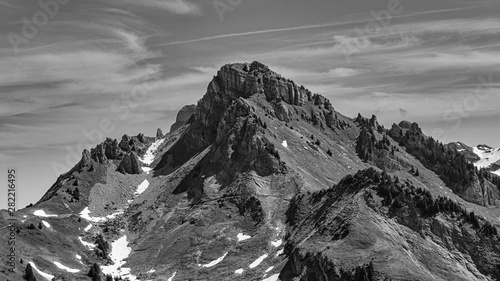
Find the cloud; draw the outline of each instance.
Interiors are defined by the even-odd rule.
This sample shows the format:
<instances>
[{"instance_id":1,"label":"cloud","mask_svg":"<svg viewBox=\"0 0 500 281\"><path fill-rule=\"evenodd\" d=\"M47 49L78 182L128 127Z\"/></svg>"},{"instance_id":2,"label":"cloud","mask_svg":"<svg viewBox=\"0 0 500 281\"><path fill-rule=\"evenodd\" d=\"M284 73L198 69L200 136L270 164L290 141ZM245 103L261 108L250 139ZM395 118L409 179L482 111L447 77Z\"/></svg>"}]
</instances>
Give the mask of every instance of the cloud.
<instances>
[{"instance_id":1,"label":"cloud","mask_svg":"<svg viewBox=\"0 0 500 281\"><path fill-rule=\"evenodd\" d=\"M192 16L201 14L201 10L199 6L188 1L184 0L138 0L123 0L124 3L132 5L137 5L149 8L160 9L164 10L173 14L180 15L188 15Z\"/></svg>"},{"instance_id":2,"label":"cloud","mask_svg":"<svg viewBox=\"0 0 500 281\"><path fill-rule=\"evenodd\" d=\"M328 71L328 75L329 74L333 77L345 77L354 76L362 73L364 72L354 69L350 68L338 67L340 68L335 68Z\"/></svg>"},{"instance_id":3,"label":"cloud","mask_svg":"<svg viewBox=\"0 0 500 281\"><path fill-rule=\"evenodd\" d=\"M445 53L443 49L443 52L423 53L416 53L408 55L400 55L393 59L393 63L403 66L408 69L412 69L421 71L425 71L441 69L466 68L479 68L498 67L500 64L500 52L494 52L466 51L458 53L451 53L453 52Z\"/></svg>"},{"instance_id":4,"label":"cloud","mask_svg":"<svg viewBox=\"0 0 500 281\"><path fill-rule=\"evenodd\" d=\"M10 4L8 0L0 0L0 5L2 5L12 8L17 8L11 4Z\"/></svg>"}]
</instances>

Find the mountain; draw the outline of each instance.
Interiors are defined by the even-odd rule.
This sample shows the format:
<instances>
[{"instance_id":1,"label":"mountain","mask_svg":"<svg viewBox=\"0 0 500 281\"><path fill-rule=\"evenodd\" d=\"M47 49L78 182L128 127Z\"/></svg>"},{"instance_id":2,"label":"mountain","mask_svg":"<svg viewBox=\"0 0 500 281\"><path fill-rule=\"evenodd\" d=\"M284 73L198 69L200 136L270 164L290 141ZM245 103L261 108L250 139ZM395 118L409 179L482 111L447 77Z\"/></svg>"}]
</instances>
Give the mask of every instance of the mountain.
<instances>
[{"instance_id":1,"label":"mountain","mask_svg":"<svg viewBox=\"0 0 500 281\"><path fill-rule=\"evenodd\" d=\"M500 148L493 148L486 145L479 145L473 148L473 152L479 157L478 161L473 164L479 168L486 168L496 175L500 176Z\"/></svg>"},{"instance_id":2,"label":"mountain","mask_svg":"<svg viewBox=\"0 0 500 281\"><path fill-rule=\"evenodd\" d=\"M458 151L465 155L468 160L474 164L474 166L480 169L486 169L492 173L496 175L500 176L500 148L494 148L484 144L476 145L478 146L472 147L468 146L460 142L447 144L454 148Z\"/></svg>"},{"instance_id":3,"label":"mountain","mask_svg":"<svg viewBox=\"0 0 500 281\"><path fill-rule=\"evenodd\" d=\"M336 111L329 100L278 74L259 62L225 64L209 84L205 94L196 106L188 106L179 113L175 127L165 135L159 129L156 137L124 135L120 141L107 139L90 151L83 151L81 160L73 169L60 176L39 202L11 214L18 223L15 229L17 260L14 274L6 268L0 271L1 280L22 280L33 275L39 280L105 280L105 275L132 280L468 280L499 280L500 246L498 242L499 186L494 174L476 167L456 146L443 144L423 134L418 124L404 121L387 129L379 124L375 116L350 118ZM6 254L9 229L4 228L0 248ZM10 215L4 209L0 214L1 225L6 225ZM6 255L1 256L2 262L7 263Z\"/></svg>"}]
</instances>

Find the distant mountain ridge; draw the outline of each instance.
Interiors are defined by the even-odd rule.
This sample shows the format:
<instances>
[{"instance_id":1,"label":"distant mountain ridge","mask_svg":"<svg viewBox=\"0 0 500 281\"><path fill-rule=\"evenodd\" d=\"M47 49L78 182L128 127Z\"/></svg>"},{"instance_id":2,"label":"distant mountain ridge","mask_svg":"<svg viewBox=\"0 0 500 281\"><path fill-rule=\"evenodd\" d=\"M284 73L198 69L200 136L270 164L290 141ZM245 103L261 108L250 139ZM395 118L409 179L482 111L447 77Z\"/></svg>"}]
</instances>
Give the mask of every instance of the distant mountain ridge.
<instances>
[{"instance_id":1,"label":"distant mountain ridge","mask_svg":"<svg viewBox=\"0 0 500 281\"><path fill-rule=\"evenodd\" d=\"M260 62L224 64L208 85L206 93L195 106L185 107L178 116L176 125L165 136L159 129L156 137L124 135L121 141L108 139L90 151L83 151L81 161L67 173L60 176L38 203L13 214L19 223L17 235L18 261L15 274L0 270L0 279L22 280L28 264L37 280L102 280L119 277L135 280L263 280L268 281L315 280L499 280L500 246L498 234L500 183L493 173L473 166L474 149L459 143L445 145L424 134L418 124L406 121L384 128L375 116L350 118L338 113L328 99L276 73ZM0 222L5 224L9 214L0 210ZM0 250L6 251L6 235L2 235Z\"/></svg>"}]
</instances>

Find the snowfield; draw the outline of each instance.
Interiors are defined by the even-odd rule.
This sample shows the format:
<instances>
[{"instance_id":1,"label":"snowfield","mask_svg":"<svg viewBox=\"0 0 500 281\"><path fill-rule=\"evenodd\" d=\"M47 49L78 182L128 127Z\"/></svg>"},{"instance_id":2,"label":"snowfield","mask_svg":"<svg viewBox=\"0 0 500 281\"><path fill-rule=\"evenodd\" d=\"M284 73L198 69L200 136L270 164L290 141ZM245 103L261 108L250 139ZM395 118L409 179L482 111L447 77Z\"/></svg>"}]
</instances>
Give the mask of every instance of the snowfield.
<instances>
[{"instance_id":1,"label":"snowfield","mask_svg":"<svg viewBox=\"0 0 500 281\"><path fill-rule=\"evenodd\" d=\"M284 250L282 249L281 249L276 253L276 257L277 257L282 254L283 254Z\"/></svg>"},{"instance_id":2,"label":"snowfield","mask_svg":"<svg viewBox=\"0 0 500 281\"><path fill-rule=\"evenodd\" d=\"M244 271L244 270L240 268L241 269L237 269L235 272L235 274L238 274L239 275L243 273Z\"/></svg>"},{"instance_id":3,"label":"snowfield","mask_svg":"<svg viewBox=\"0 0 500 281\"><path fill-rule=\"evenodd\" d=\"M265 254L256 259L253 263L249 265L250 268L254 268L258 266L262 261L268 257L268 254Z\"/></svg>"},{"instance_id":4,"label":"snowfield","mask_svg":"<svg viewBox=\"0 0 500 281\"><path fill-rule=\"evenodd\" d=\"M261 280L264 281L279 281L279 274L275 274L273 275L268 278Z\"/></svg>"},{"instance_id":5,"label":"snowfield","mask_svg":"<svg viewBox=\"0 0 500 281\"><path fill-rule=\"evenodd\" d=\"M149 186L149 182L147 179L143 181L137 188L136 192L133 194L137 196L138 195L142 194Z\"/></svg>"},{"instance_id":6,"label":"snowfield","mask_svg":"<svg viewBox=\"0 0 500 281\"><path fill-rule=\"evenodd\" d=\"M85 227L84 231L87 232L91 229L93 225L91 224L90 224L86 227Z\"/></svg>"},{"instance_id":7,"label":"snowfield","mask_svg":"<svg viewBox=\"0 0 500 281\"><path fill-rule=\"evenodd\" d=\"M33 212L34 215L40 217L58 217L58 215L50 215L46 214L44 210L37 210Z\"/></svg>"},{"instance_id":8,"label":"snowfield","mask_svg":"<svg viewBox=\"0 0 500 281\"><path fill-rule=\"evenodd\" d=\"M173 279L176 275L177 272L174 272L172 276L167 280L169 281L173 281Z\"/></svg>"},{"instance_id":9,"label":"snowfield","mask_svg":"<svg viewBox=\"0 0 500 281\"><path fill-rule=\"evenodd\" d=\"M199 264L199 266L206 267L211 267L216 265L222 261L226 256L228 253L227 251L223 256L207 264Z\"/></svg>"},{"instance_id":10,"label":"snowfield","mask_svg":"<svg viewBox=\"0 0 500 281\"><path fill-rule=\"evenodd\" d=\"M240 242L251 238L251 236L243 234L244 233L238 233L237 236L238 241Z\"/></svg>"},{"instance_id":11,"label":"snowfield","mask_svg":"<svg viewBox=\"0 0 500 281\"><path fill-rule=\"evenodd\" d=\"M121 276L125 279L128 278L132 281L136 281L138 279L130 273L130 268L121 267L126 263L125 260L129 256L132 248L128 247L127 236L125 235L114 241L111 245L111 252L109 256L113 262L113 265L101 266L102 272L107 275L110 274L114 277L115 276Z\"/></svg>"},{"instance_id":12,"label":"snowfield","mask_svg":"<svg viewBox=\"0 0 500 281\"><path fill-rule=\"evenodd\" d=\"M149 165L154 161L155 153L160 145L164 142L164 139L160 139L160 140L155 141L148 149L142 159L138 159L145 164Z\"/></svg>"},{"instance_id":13,"label":"snowfield","mask_svg":"<svg viewBox=\"0 0 500 281\"><path fill-rule=\"evenodd\" d=\"M473 164L477 167L480 168L486 168L498 161L500 161L500 148L493 148L489 149L484 147L479 148L479 146L473 147L473 151L479 158L480 156L480 160ZM492 172L500 176L500 169Z\"/></svg>"},{"instance_id":14,"label":"snowfield","mask_svg":"<svg viewBox=\"0 0 500 281\"><path fill-rule=\"evenodd\" d=\"M286 148L288 147L288 144L286 140L285 139L282 143L282 146Z\"/></svg>"},{"instance_id":15,"label":"snowfield","mask_svg":"<svg viewBox=\"0 0 500 281\"><path fill-rule=\"evenodd\" d=\"M61 263L54 261L53 263L59 268L71 273L76 273L80 271L81 270L76 269L73 269L63 265Z\"/></svg>"},{"instance_id":16,"label":"snowfield","mask_svg":"<svg viewBox=\"0 0 500 281\"><path fill-rule=\"evenodd\" d=\"M31 263L32 268L36 271L43 277L47 280L49 281L53 279L54 277L54 276L44 272L40 271L33 262L29 262L30 265Z\"/></svg>"},{"instance_id":17,"label":"snowfield","mask_svg":"<svg viewBox=\"0 0 500 281\"><path fill-rule=\"evenodd\" d=\"M43 225L48 228L52 227L51 226L49 223L43 220L42 221Z\"/></svg>"},{"instance_id":18,"label":"snowfield","mask_svg":"<svg viewBox=\"0 0 500 281\"><path fill-rule=\"evenodd\" d=\"M90 215L90 211L87 206L80 212L80 216L88 221L95 222L104 222L110 219L113 219L120 215L124 213L124 211L119 211L115 213L109 215L105 217L91 217Z\"/></svg>"},{"instance_id":19,"label":"snowfield","mask_svg":"<svg viewBox=\"0 0 500 281\"><path fill-rule=\"evenodd\" d=\"M275 247L279 247L282 243L282 239L280 239L276 241L271 241L271 244Z\"/></svg>"},{"instance_id":20,"label":"snowfield","mask_svg":"<svg viewBox=\"0 0 500 281\"><path fill-rule=\"evenodd\" d=\"M78 238L83 245L90 249L96 248L95 247L95 245L91 243L89 243L83 240L82 237L78 237Z\"/></svg>"}]
</instances>

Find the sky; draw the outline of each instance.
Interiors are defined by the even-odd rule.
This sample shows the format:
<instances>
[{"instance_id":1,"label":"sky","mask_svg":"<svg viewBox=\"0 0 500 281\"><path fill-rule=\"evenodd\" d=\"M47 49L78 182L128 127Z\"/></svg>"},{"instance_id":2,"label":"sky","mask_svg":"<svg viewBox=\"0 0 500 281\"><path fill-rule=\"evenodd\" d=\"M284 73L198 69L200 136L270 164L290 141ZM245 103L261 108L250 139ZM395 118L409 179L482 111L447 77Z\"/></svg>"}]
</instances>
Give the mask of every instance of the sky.
<instances>
[{"instance_id":1,"label":"sky","mask_svg":"<svg viewBox=\"0 0 500 281\"><path fill-rule=\"evenodd\" d=\"M17 208L38 201L60 174L65 172L80 160L82 149L93 147L107 137L120 139L123 134L135 135L139 133L154 136L158 127L168 132L178 110L185 104L195 104L205 93L207 85L220 67L227 63L260 61L287 78L329 98L337 111L351 117L377 115L379 122L387 127L402 120L414 121L420 124L424 132L444 142L461 141L469 145L484 144L500 147L499 115L500 101L500 1L491 0L229 0L0 0L0 134L1 186L6 187L7 169L16 167L18 176ZM6 207L6 188L2 189L0 208Z\"/></svg>"}]
</instances>

